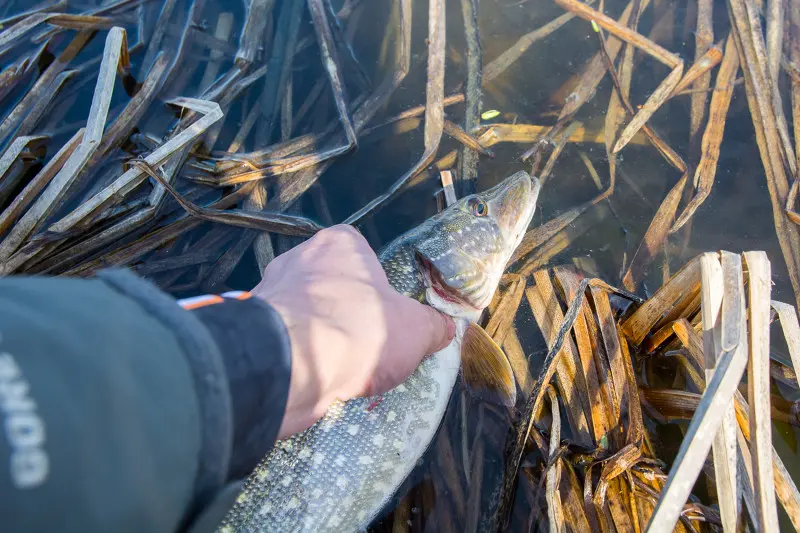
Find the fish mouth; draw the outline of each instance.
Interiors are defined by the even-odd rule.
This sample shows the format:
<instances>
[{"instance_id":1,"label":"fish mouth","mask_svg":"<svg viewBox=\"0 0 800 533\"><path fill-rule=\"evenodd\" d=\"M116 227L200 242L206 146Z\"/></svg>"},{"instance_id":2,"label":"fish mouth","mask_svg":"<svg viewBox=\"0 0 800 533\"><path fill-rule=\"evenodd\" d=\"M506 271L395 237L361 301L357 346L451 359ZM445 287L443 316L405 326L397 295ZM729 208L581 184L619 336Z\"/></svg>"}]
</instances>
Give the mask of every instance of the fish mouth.
<instances>
[{"instance_id":1,"label":"fish mouth","mask_svg":"<svg viewBox=\"0 0 800 533\"><path fill-rule=\"evenodd\" d=\"M421 254L417 252L416 259L424 278L427 286L442 300L451 306L459 308L471 315L476 312L480 312L482 310L472 303L457 290L447 284L441 273L432 262L427 259Z\"/></svg>"}]
</instances>

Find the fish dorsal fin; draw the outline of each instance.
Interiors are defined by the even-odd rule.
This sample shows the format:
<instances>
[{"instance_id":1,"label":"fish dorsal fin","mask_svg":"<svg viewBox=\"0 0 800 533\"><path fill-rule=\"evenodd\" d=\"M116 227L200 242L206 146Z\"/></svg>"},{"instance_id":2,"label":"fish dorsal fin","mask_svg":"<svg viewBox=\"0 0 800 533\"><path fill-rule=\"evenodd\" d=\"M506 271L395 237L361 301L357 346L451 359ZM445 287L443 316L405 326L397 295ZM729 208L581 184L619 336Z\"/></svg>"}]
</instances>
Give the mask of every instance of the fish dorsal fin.
<instances>
[{"instance_id":1,"label":"fish dorsal fin","mask_svg":"<svg viewBox=\"0 0 800 533\"><path fill-rule=\"evenodd\" d=\"M462 376L468 390L474 395L480 398L489 400L499 398L504 406L513 407L516 402L516 384L511 366L505 354L483 328L474 323L470 323L463 336L461 351L462 367Z\"/></svg>"}]
</instances>

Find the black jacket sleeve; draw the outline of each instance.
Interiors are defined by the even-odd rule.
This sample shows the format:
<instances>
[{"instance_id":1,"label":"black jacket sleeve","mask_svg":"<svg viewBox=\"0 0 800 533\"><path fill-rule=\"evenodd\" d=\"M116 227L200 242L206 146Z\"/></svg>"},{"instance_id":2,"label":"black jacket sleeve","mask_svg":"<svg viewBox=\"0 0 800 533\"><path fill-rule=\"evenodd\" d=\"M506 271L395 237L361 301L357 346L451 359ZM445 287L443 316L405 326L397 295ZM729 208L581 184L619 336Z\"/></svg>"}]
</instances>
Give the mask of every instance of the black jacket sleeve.
<instances>
[{"instance_id":1,"label":"black jacket sleeve","mask_svg":"<svg viewBox=\"0 0 800 533\"><path fill-rule=\"evenodd\" d=\"M223 517L224 505L209 515L209 504L235 492L231 481L246 474L273 444L285 410L291 366L289 339L279 315L265 303L257 299L215 298L215 305L183 306L147 282L124 270L107 270L94 279L8 277L0 280L0 511L4 532L63 531L97 531L170 533L189 529L200 515L207 531Z\"/></svg>"}]
</instances>

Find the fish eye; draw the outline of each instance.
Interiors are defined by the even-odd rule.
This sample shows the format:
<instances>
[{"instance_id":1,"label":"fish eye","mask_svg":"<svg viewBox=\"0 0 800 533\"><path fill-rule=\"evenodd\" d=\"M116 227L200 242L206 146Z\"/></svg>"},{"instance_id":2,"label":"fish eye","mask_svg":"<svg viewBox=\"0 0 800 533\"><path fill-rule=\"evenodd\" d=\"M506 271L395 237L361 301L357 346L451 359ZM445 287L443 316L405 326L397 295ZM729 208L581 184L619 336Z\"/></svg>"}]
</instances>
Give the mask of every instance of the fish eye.
<instances>
[{"instance_id":1,"label":"fish eye","mask_svg":"<svg viewBox=\"0 0 800 533\"><path fill-rule=\"evenodd\" d=\"M480 199L476 197L471 199L468 203L471 208L474 215L480 217L486 216L488 213L488 206L485 202Z\"/></svg>"}]
</instances>

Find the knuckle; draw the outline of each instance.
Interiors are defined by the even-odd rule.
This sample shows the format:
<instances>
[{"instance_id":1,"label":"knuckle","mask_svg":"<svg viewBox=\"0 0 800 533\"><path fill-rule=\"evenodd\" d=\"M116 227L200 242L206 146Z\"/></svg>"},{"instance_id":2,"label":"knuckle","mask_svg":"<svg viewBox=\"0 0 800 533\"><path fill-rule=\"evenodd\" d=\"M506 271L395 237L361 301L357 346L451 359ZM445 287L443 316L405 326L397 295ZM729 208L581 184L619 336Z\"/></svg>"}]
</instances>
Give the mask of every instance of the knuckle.
<instances>
[{"instance_id":1,"label":"knuckle","mask_svg":"<svg viewBox=\"0 0 800 533\"><path fill-rule=\"evenodd\" d=\"M341 236L359 234L351 225L345 224L337 224L332 226L331 226L326 230L329 234L334 235Z\"/></svg>"},{"instance_id":2,"label":"knuckle","mask_svg":"<svg viewBox=\"0 0 800 533\"><path fill-rule=\"evenodd\" d=\"M335 229L336 233L335 233L338 237L350 239L355 239L355 242L366 243L366 239L364 237L354 226L347 224L338 224L330 227L331 229Z\"/></svg>"},{"instance_id":3,"label":"knuckle","mask_svg":"<svg viewBox=\"0 0 800 533\"><path fill-rule=\"evenodd\" d=\"M349 225L343 224L337 224L319 231L311 238L321 245L335 245L333 246L343 245L346 243L353 243L358 246L366 242L363 237L356 229Z\"/></svg>"}]
</instances>

